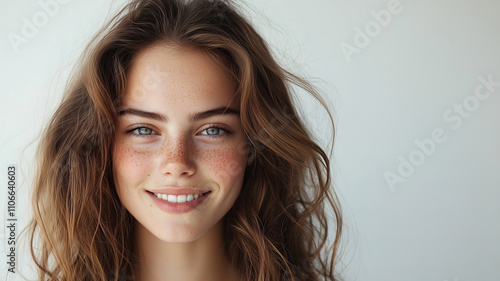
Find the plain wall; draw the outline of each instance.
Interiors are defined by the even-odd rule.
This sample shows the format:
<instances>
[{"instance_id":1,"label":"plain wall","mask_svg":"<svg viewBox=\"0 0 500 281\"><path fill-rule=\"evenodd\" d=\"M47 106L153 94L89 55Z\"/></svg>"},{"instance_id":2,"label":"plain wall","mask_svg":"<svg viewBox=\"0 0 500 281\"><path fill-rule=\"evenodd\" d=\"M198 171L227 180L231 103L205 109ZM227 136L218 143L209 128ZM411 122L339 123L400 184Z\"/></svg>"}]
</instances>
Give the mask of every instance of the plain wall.
<instances>
[{"instance_id":1,"label":"plain wall","mask_svg":"<svg viewBox=\"0 0 500 281\"><path fill-rule=\"evenodd\" d=\"M489 0L467 1L421 1L259 0L248 0L247 8L254 23L269 42L278 59L293 71L309 75L328 99L335 117L336 133L333 166L335 185L343 206L345 218L343 273L345 280L372 281L497 281L500 275L500 39L500 2ZM29 180L36 143L32 143L58 103L68 76L89 38L125 1L65 0L49 13L40 5L51 1L1 1L0 24L1 91L0 178L0 200L2 208L1 261L7 261L7 166L17 165L18 190L16 195L17 237L29 218ZM305 94L299 92L308 123L323 143L328 143L330 131L317 103ZM18 265L30 275L29 254L18 250ZM39 28L24 36L22 30L27 21L38 20ZM26 40L17 46L10 41L14 33ZM0 262L0 278L6 275L7 263ZM9 280L20 280L19 275L8 274Z\"/></svg>"}]
</instances>

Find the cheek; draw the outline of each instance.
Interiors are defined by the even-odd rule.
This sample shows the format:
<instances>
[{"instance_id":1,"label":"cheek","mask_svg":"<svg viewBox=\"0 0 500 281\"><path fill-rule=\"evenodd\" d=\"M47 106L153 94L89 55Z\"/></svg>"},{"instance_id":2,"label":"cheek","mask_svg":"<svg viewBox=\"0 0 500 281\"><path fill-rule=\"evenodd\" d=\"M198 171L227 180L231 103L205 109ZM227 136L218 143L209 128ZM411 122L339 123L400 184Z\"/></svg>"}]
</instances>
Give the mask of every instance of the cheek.
<instances>
[{"instance_id":1,"label":"cheek","mask_svg":"<svg viewBox=\"0 0 500 281\"><path fill-rule=\"evenodd\" d=\"M126 186L143 180L150 175L147 172L151 170L148 167L151 163L152 152L144 151L140 151L124 144L120 144L115 146L113 154L113 171L115 182L117 189L122 189Z\"/></svg>"},{"instance_id":2,"label":"cheek","mask_svg":"<svg viewBox=\"0 0 500 281\"><path fill-rule=\"evenodd\" d=\"M242 176L245 169L246 163L246 159L242 153L236 148L229 148L221 148L209 150L201 152L199 156L207 168L211 176L221 182L232 182L236 180L241 176Z\"/></svg>"}]
</instances>

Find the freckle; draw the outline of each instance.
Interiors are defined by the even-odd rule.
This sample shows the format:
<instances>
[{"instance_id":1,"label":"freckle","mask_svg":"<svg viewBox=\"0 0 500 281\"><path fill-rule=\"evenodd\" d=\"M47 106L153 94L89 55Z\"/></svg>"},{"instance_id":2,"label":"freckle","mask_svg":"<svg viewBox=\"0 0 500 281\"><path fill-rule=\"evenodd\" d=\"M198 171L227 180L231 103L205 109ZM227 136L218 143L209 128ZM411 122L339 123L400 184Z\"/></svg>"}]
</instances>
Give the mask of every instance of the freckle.
<instances>
[{"instance_id":1,"label":"freckle","mask_svg":"<svg viewBox=\"0 0 500 281\"><path fill-rule=\"evenodd\" d=\"M231 158L229 153L223 149L212 149L214 150L204 151L203 150L202 155L200 155L200 158L204 159L206 163L209 163L209 167L215 174L216 175L224 172L227 168L228 163L230 163Z\"/></svg>"}]
</instances>

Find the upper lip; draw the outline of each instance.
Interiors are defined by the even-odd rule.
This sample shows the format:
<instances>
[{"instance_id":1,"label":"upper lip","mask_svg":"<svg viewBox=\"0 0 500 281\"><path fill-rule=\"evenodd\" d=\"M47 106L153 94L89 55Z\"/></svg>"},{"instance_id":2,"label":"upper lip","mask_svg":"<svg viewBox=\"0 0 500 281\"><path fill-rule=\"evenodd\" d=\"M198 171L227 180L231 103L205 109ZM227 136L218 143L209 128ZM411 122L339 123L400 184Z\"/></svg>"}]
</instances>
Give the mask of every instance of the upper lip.
<instances>
[{"instance_id":1,"label":"upper lip","mask_svg":"<svg viewBox=\"0 0 500 281\"><path fill-rule=\"evenodd\" d=\"M200 194L205 193L209 190L202 190L193 188L179 187L163 187L165 188L160 188L152 190L147 190L154 193L156 193L174 195L179 195Z\"/></svg>"}]
</instances>

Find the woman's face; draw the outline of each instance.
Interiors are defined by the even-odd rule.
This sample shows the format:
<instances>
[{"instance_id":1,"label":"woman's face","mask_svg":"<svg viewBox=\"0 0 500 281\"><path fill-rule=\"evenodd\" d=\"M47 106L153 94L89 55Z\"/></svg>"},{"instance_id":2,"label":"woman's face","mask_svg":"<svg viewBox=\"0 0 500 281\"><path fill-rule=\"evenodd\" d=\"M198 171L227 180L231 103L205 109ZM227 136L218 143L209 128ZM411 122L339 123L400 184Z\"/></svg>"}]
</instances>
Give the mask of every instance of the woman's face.
<instances>
[{"instance_id":1,"label":"woman's face","mask_svg":"<svg viewBox=\"0 0 500 281\"><path fill-rule=\"evenodd\" d=\"M167 242L187 242L194 241L216 225L232 206L240 192L247 160L244 148L246 144L239 117L238 102L235 96L235 85L228 74L203 51L157 44L143 50L136 55L127 74L127 89L118 112L119 116L113 154L113 173L117 192L122 203L141 225L158 238Z\"/></svg>"}]
</instances>

